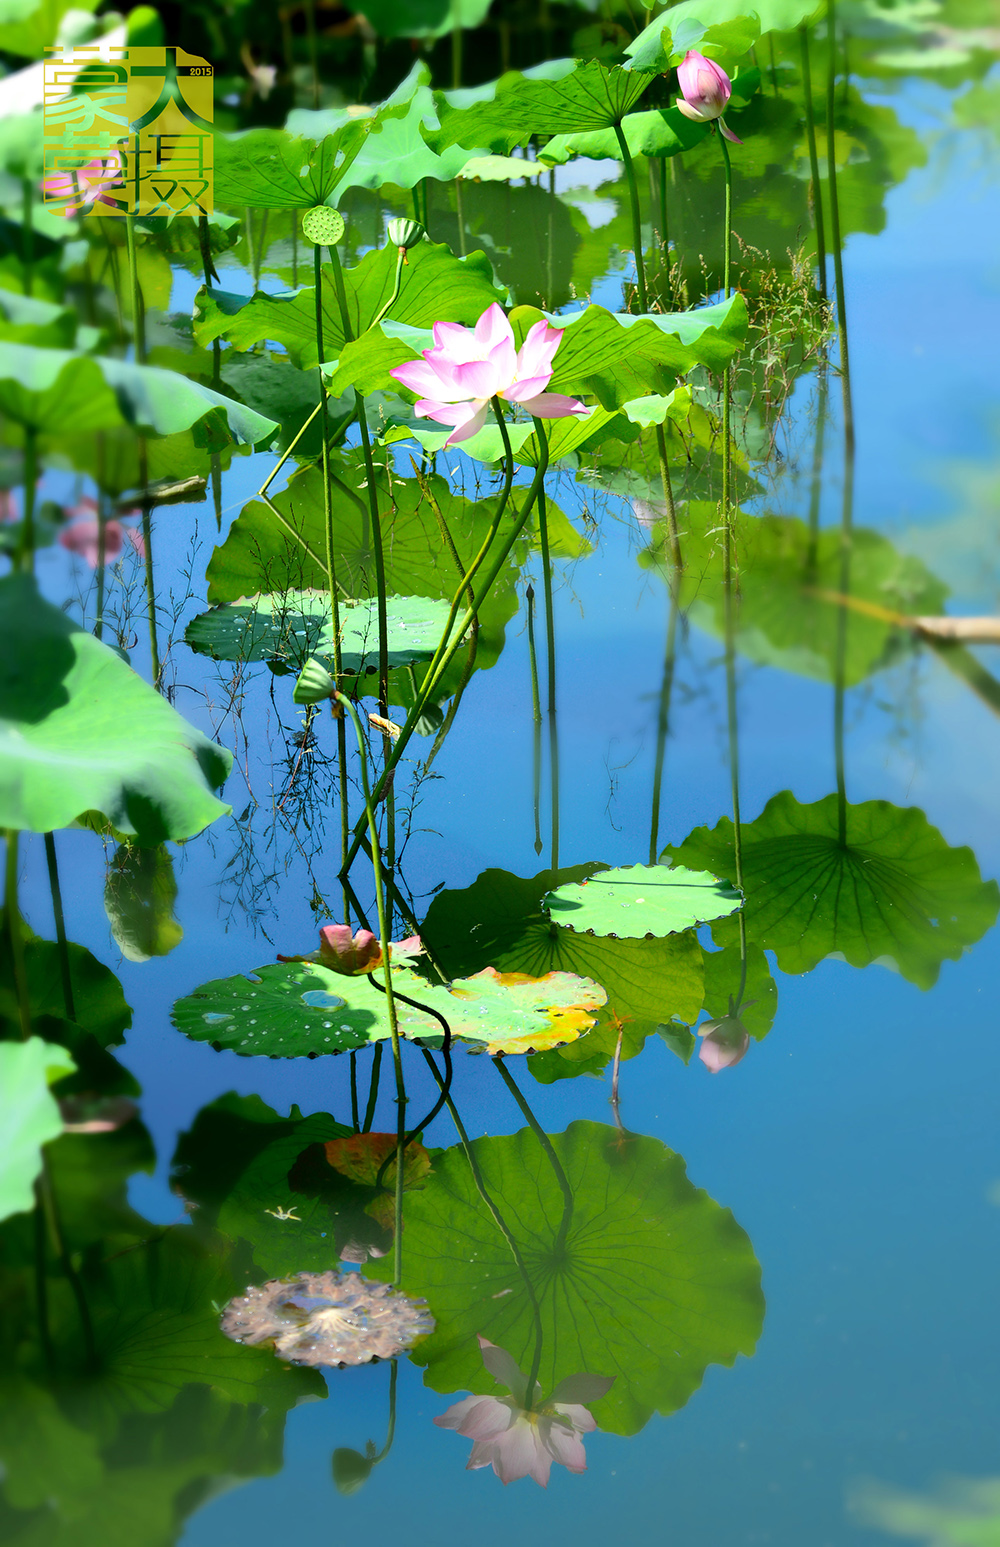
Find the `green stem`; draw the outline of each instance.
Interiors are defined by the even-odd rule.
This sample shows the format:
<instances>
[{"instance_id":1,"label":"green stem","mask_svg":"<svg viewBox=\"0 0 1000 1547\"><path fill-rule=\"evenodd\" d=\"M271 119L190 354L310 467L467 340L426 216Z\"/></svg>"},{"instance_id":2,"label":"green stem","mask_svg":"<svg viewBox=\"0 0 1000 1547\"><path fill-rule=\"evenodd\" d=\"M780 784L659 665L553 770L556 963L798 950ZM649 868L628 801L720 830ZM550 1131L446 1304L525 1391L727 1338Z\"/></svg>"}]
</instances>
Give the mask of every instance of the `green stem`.
<instances>
[{"instance_id":1,"label":"green stem","mask_svg":"<svg viewBox=\"0 0 1000 1547\"><path fill-rule=\"evenodd\" d=\"M835 0L828 0L828 66L826 112L828 178L831 224L831 238L834 260L841 373L842 377L845 443L852 456L855 441L850 375L850 368L837 175L835 137L836 31L836 11Z\"/></svg>"},{"instance_id":2,"label":"green stem","mask_svg":"<svg viewBox=\"0 0 1000 1547\"><path fill-rule=\"evenodd\" d=\"M72 1260L66 1241L60 1212L54 1188L46 1148L41 1151L42 1166L39 1187L49 1229L63 1272L68 1282L76 1304L83 1337L86 1366L90 1373L97 1369L97 1355L91 1316L83 1286Z\"/></svg>"},{"instance_id":3,"label":"green stem","mask_svg":"<svg viewBox=\"0 0 1000 1547\"><path fill-rule=\"evenodd\" d=\"M403 1075L400 1042L390 968L390 947L378 830L373 809L364 736L357 712L347 696L337 690L334 699L351 718L357 739L363 794L371 844L373 872L384 978L384 986L395 1072L397 1109L396 1178L394 1224L394 1284L398 1286L402 1276L402 1214L404 1171L406 1093Z\"/></svg>"},{"instance_id":4,"label":"green stem","mask_svg":"<svg viewBox=\"0 0 1000 1547\"><path fill-rule=\"evenodd\" d=\"M43 835L59 956L65 1014L70 1021L76 1021L71 969L54 837L51 831Z\"/></svg>"},{"instance_id":5,"label":"green stem","mask_svg":"<svg viewBox=\"0 0 1000 1547\"><path fill-rule=\"evenodd\" d=\"M557 871L559 864L559 771L557 726L555 638L551 559L549 546L545 492L543 482L538 493L538 523L543 575L546 629L547 669L547 708L549 725L550 767L551 868ZM535 420L536 435L541 433L539 420Z\"/></svg>"},{"instance_id":6,"label":"green stem","mask_svg":"<svg viewBox=\"0 0 1000 1547\"><path fill-rule=\"evenodd\" d=\"M22 186L23 270L24 294L29 297L33 294L34 229L33 224L33 190L31 180L25 177Z\"/></svg>"},{"instance_id":7,"label":"green stem","mask_svg":"<svg viewBox=\"0 0 1000 1547\"><path fill-rule=\"evenodd\" d=\"M725 237L724 260L724 295L727 300L731 293L731 242L732 220L732 187L731 160L727 142L720 129L717 136L722 151L725 173Z\"/></svg>"},{"instance_id":8,"label":"green stem","mask_svg":"<svg viewBox=\"0 0 1000 1547\"><path fill-rule=\"evenodd\" d=\"M37 476L37 429L32 426L26 426L24 432L24 453L23 457L24 499L22 528L16 566L23 572L31 573L34 566L35 535L34 530L34 514Z\"/></svg>"},{"instance_id":9,"label":"green stem","mask_svg":"<svg viewBox=\"0 0 1000 1547\"><path fill-rule=\"evenodd\" d=\"M370 1132L374 1118L380 1082L380 1069L383 1051L383 1045L380 1041L376 1046L374 1052L370 1079L369 1094L364 1120L362 1127L362 1132Z\"/></svg>"},{"instance_id":10,"label":"green stem","mask_svg":"<svg viewBox=\"0 0 1000 1547\"><path fill-rule=\"evenodd\" d=\"M126 213L126 241L129 267L135 361L140 365L145 363L146 353L143 302L137 267L137 253L135 237L134 216Z\"/></svg>"},{"instance_id":11,"label":"green stem","mask_svg":"<svg viewBox=\"0 0 1000 1547\"><path fill-rule=\"evenodd\" d=\"M527 634L531 683L534 732L533 739L533 799L535 835L534 846L536 855L540 854L543 847L540 826L541 752L542 716L540 704L539 685L534 630L534 587L529 583L526 589L527 619Z\"/></svg>"},{"instance_id":12,"label":"green stem","mask_svg":"<svg viewBox=\"0 0 1000 1547\"><path fill-rule=\"evenodd\" d=\"M651 819L649 860L650 866L657 862L659 846L658 842L662 785L676 655L676 634L678 610L676 598L672 588L666 646L658 716Z\"/></svg>"},{"instance_id":13,"label":"green stem","mask_svg":"<svg viewBox=\"0 0 1000 1547\"><path fill-rule=\"evenodd\" d=\"M804 25L800 29L801 59L808 149L810 164L813 213L816 233L818 270L821 295L826 299L827 295L826 244L823 204L817 152L808 34L808 27Z\"/></svg>"},{"instance_id":14,"label":"green stem","mask_svg":"<svg viewBox=\"0 0 1000 1547\"><path fill-rule=\"evenodd\" d=\"M31 1022L30 999L25 968L24 947L18 897L18 830L8 828L5 832L6 853L4 909L11 954L21 1033L23 1040L31 1037Z\"/></svg>"},{"instance_id":15,"label":"green stem","mask_svg":"<svg viewBox=\"0 0 1000 1547\"><path fill-rule=\"evenodd\" d=\"M159 655L156 618L156 604L152 538L151 509L148 500L144 497L141 504L144 547L144 564L151 660L152 684L159 689L161 676L161 664ZM140 484L144 491L148 488L148 469L145 437L139 437L138 448L139 456Z\"/></svg>"},{"instance_id":16,"label":"green stem","mask_svg":"<svg viewBox=\"0 0 1000 1547\"><path fill-rule=\"evenodd\" d=\"M373 1466L385 1459L391 1448L394 1438L396 1423L396 1394L398 1371L398 1359L394 1358L390 1361L389 1412L385 1444L372 1461Z\"/></svg>"},{"instance_id":17,"label":"green stem","mask_svg":"<svg viewBox=\"0 0 1000 1547\"><path fill-rule=\"evenodd\" d=\"M643 254L641 212L637 182L633 163L624 132L619 122L614 127L626 173L631 210L636 268L636 285L640 308L643 313L648 312L648 303Z\"/></svg>"},{"instance_id":18,"label":"green stem","mask_svg":"<svg viewBox=\"0 0 1000 1547\"><path fill-rule=\"evenodd\" d=\"M370 329L374 329L381 322L383 318L390 310L399 296L402 282L402 270L406 257L406 248L400 247L397 252L397 257L394 281L394 286L389 298L380 310L370 325Z\"/></svg>"}]
</instances>

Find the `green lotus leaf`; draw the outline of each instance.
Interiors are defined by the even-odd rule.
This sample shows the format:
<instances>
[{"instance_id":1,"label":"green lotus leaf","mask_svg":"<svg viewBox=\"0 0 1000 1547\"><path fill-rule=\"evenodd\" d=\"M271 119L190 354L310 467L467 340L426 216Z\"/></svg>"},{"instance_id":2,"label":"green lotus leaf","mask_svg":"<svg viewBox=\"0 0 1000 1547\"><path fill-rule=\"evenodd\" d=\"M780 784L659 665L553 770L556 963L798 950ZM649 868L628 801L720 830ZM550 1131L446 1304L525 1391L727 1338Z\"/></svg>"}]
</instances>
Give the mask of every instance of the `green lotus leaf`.
<instances>
[{"instance_id":1,"label":"green lotus leaf","mask_svg":"<svg viewBox=\"0 0 1000 1547\"><path fill-rule=\"evenodd\" d=\"M751 660L824 681L832 681L839 661L841 610L835 603L843 584L844 549L839 528L824 527L814 532L799 518L773 515L755 516L740 512L736 520L736 538L741 556L741 603L736 624L736 647ZM902 553L881 534L857 527L850 539L850 593L862 606L846 612L843 668L845 684L854 686L910 645L910 637L891 621L893 611L904 616L941 613L948 590L916 557ZM693 623L721 639L726 628L722 546L717 533L717 507L713 501L693 501L687 506L686 567L681 583L681 601ZM669 548L659 531L655 543L640 556L640 565L667 569Z\"/></svg>"},{"instance_id":2,"label":"green lotus leaf","mask_svg":"<svg viewBox=\"0 0 1000 1547\"><path fill-rule=\"evenodd\" d=\"M504 300L504 293L494 286L491 265L480 251L458 259L446 245L424 242L409 250L399 297L391 308L393 321L428 329L440 319L473 325L492 302ZM247 350L266 339L283 346L294 364L306 369L317 366L315 288L309 285L290 295L242 297L211 289L201 289L195 299L196 316L195 337L201 345L223 335L238 349ZM394 289L396 250L385 247L368 252L359 264L343 273L353 338L363 338ZM325 267L321 278L324 360L335 361L345 350L345 338L340 307L332 275ZM397 384L389 378L387 386L394 390Z\"/></svg>"},{"instance_id":3,"label":"green lotus leaf","mask_svg":"<svg viewBox=\"0 0 1000 1547\"><path fill-rule=\"evenodd\" d=\"M530 179L541 175L546 165L540 160L532 162L523 157L492 155L472 156L464 164L458 175L463 180L485 182L509 182L520 179Z\"/></svg>"},{"instance_id":4,"label":"green lotus leaf","mask_svg":"<svg viewBox=\"0 0 1000 1547\"><path fill-rule=\"evenodd\" d=\"M601 65L597 60L583 61L550 61L548 78L512 71L497 80L493 98L441 111L441 130L434 143L440 148L458 143L468 147L509 150L516 144L524 142L533 134L552 135L600 130L621 122L650 84L639 72ZM556 66L566 66L556 78Z\"/></svg>"},{"instance_id":5,"label":"green lotus leaf","mask_svg":"<svg viewBox=\"0 0 1000 1547\"><path fill-rule=\"evenodd\" d=\"M489 10L491 0L370 0L364 14L371 25L382 38L438 38L458 28L479 28Z\"/></svg>"},{"instance_id":6,"label":"green lotus leaf","mask_svg":"<svg viewBox=\"0 0 1000 1547\"><path fill-rule=\"evenodd\" d=\"M42 1168L41 1147L61 1134L63 1124L58 1105L49 1090L50 1084L74 1070L75 1064L62 1047L33 1036L24 1041L0 1043L0 1129L4 1136L0 1167L0 1221L14 1213L30 1210L34 1205L33 1185Z\"/></svg>"},{"instance_id":7,"label":"green lotus leaf","mask_svg":"<svg viewBox=\"0 0 1000 1547\"><path fill-rule=\"evenodd\" d=\"M709 125L687 119L676 107L629 114L620 122L631 155L668 157L690 149L709 135ZM554 135L539 152L539 161L545 165L561 165L578 156L594 159L623 159L619 142L613 128L605 128L582 133Z\"/></svg>"},{"instance_id":8,"label":"green lotus leaf","mask_svg":"<svg viewBox=\"0 0 1000 1547\"><path fill-rule=\"evenodd\" d=\"M609 1394L591 1406L600 1429L635 1434L655 1412L668 1414L683 1406L701 1383L708 1364L732 1365L738 1354L752 1355L764 1320L759 1268L748 1239L733 1217L687 1179L683 1160L656 1140L579 1120L549 1139L572 1191L573 1209L564 1243L557 1246L565 1201L553 1168L533 1132L476 1140L471 1145L485 1188L515 1235L540 1309L543 1332L539 1380L544 1391L580 1371L616 1378ZM412 1354L433 1391L493 1393L494 1381L483 1365L477 1337L481 1334L507 1351L524 1370L532 1367L534 1324L531 1302L510 1250L480 1194L463 1149L435 1152L426 1186L407 1198L403 1289L428 1298L437 1328ZM390 1278L392 1266L384 1260L364 1269L370 1277Z\"/></svg>"},{"instance_id":9,"label":"green lotus leaf","mask_svg":"<svg viewBox=\"0 0 1000 1547\"><path fill-rule=\"evenodd\" d=\"M164 845L147 849L125 843L117 848L108 869L104 891L104 905L113 938L127 960L140 962L166 955L178 945L183 937L183 929L173 913L178 891L172 857Z\"/></svg>"},{"instance_id":10,"label":"green lotus leaf","mask_svg":"<svg viewBox=\"0 0 1000 1547\"><path fill-rule=\"evenodd\" d=\"M131 1024L132 1015L117 977L86 948L73 942L67 942L75 1026L93 1038L104 1048L123 1042L125 1032ZM61 952L56 942L44 940L27 931L22 924L26 985L33 1024L40 1024L44 1017L47 1029L55 1022L68 1020L61 973ZM0 1038L18 1039L21 1034L8 934L6 929L0 939Z\"/></svg>"},{"instance_id":11,"label":"green lotus leaf","mask_svg":"<svg viewBox=\"0 0 1000 1547\"><path fill-rule=\"evenodd\" d=\"M329 593L315 589L256 596L211 609L192 620L185 632L185 641L197 652L209 654L219 661L275 662L283 670L298 672L311 656L333 671L334 645ZM449 617L446 602L422 597L387 596L387 638L389 667L406 665L433 657ZM359 601L340 601L342 670L345 675L358 676L378 669L378 600L371 598Z\"/></svg>"},{"instance_id":12,"label":"green lotus leaf","mask_svg":"<svg viewBox=\"0 0 1000 1547\"><path fill-rule=\"evenodd\" d=\"M747 1031L755 1040L762 1040L771 1029L777 1009L778 997L777 988L766 956L759 946L753 943L747 945L745 973L740 944L735 941L719 950L703 950L704 980L704 1009L708 1018L721 1019L730 1013L730 1005L737 997L743 983L743 994L739 1010L739 1018Z\"/></svg>"},{"instance_id":13,"label":"green lotus leaf","mask_svg":"<svg viewBox=\"0 0 1000 1547\"><path fill-rule=\"evenodd\" d=\"M253 445L270 436L277 425L195 380L162 368L106 357L83 357L63 350L0 342L0 411L20 425L47 437L112 428L124 422L145 435L165 436L188 430L206 420L203 432L223 445L233 441Z\"/></svg>"},{"instance_id":14,"label":"green lotus leaf","mask_svg":"<svg viewBox=\"0 0 1000 1547\"><path fill-rule=\"evenodd\" d=\"M334 198L371 129L372 119L341 113L318 144L274 128L256 128L236 136L216 136L215 194L219 203L237 208L304 209L335 202Z\"/></svg>"},{"instance_id":15,"label":"green lotus leaf","mask_svg":"<svg viewBox=\"0 0 1000 1547\"><path fill-rule=\"evenodd\" d=\"M755 42L757 36L773 31L789 31L807 23L823 11L821 0L753 0L752 6L745 0L682 0L681 4L656 17L625 49L634 69L659 73L680 62L687 50L696 49L713 58L721 54L740 56Z\"/></svg>"},{"instance_id":16,"label":"green lotus leaf","mask_svg":"<svg viewBox=\"0 0 1000 1547\"><path fill-rule=\"evenodd\" d=\"M603 870L582 881L568 883L555 890L547 899L547 908L554 921L576 932L633 939L670 934L729 915L739 909L742 898L736 890L706 871L638 865L630 867Z\"/></svg>"},{"instance_id":17,"label":"green lotus leaf","mask_svg":"<svg viewBox=\"0 0 1000 1547\"><path fill-rule=\"evenodd\" d=\"M32 576L10 575L0 580L0 826L44 832L69 825L88 812L97 812L117 830L146 846L191 837L229 809L212 792L227 779L232 757L191 726L109 648L41 597Z\"/></svg>"},{"instance_id":18,"label":"green lotus leaf","mask_svg":"<svg viewBox=\"0 0 1000 1547\"><path fill-rule=\"evenodd\" d=\"M747 938L763 950L772 950L782 972L806 973L828 956L837 955L858 968L883 960L924 990L934 986L943 960L956 960L995 923L1000 906L1000 889L995 881L983 882L973 853L968 847L950 847L921 811L880 801L841 805L836 794L804 806L788 790L772 798L755 822L743 825L743 868ZM681 844L665 851L675 862L710 865L722 875L734 876L732 825L724 818L713 830L698 829ZM716 939L723 944L725 932L717 927Z\"/></svg>"}]
</instances>

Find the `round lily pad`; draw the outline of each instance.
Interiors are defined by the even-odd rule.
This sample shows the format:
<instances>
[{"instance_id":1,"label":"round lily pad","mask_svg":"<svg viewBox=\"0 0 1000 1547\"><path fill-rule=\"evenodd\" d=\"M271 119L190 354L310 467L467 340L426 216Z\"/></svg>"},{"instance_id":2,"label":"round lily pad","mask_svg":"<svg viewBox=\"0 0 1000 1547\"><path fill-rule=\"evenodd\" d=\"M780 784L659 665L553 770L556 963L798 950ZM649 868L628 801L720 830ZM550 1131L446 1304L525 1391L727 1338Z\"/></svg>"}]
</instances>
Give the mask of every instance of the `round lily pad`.
<instances>
[{"instance_id":1,"label":"round lily pad","mask_svg":"<svg viewBox=\"0 0 1000 1547\"><path fill-rule=\"evenodd\" d=\"M622 938L638 938L667 935L732 914L741 907L742 895L730 884L705 871L692 871L683 867L637 866L601 871L586 879L559 887L546 901L553 920L575 931Z\"/></svg>"}]
</instances>

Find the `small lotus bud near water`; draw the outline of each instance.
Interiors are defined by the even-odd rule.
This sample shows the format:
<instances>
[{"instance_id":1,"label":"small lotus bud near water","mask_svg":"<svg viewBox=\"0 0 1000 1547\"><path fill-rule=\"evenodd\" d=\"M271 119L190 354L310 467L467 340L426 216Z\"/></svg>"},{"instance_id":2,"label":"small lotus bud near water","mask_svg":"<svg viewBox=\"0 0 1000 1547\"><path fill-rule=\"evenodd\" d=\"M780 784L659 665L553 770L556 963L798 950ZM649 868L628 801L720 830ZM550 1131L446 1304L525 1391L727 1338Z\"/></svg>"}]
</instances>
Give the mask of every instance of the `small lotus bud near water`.
<instances>
[{"instance_id":1,"label":"small lotus bud near water","mask_svg":"<svg viewBox=\"0 0 1000 1547\"><path fill-rule=\"evenodd\" d=\"M683 115L696 122L711 122L718 119L720 130L726 138L736 144L744 143L725 126L722 116L730 99L732 88L729 76L718 64L694 50L689 50L677 71L678 85L683 97L676 105Z\"/></svg>"},{"instance_id":2,"label":"small lotus bud near water","mask_svg":"<svg viewBox=\"0 0 1000 1547\"><path fill-rule=\"evenodd\" d=\"M415 246L423 240L426 234L424 226L413 220L405 218L397 218L388 222L386 232L388 244L403 252Z\"/></svg>"},{"instance_id":3,"label":"small lotus bud near water","mask_svg":"<svg viewBox=\"0 0 1000 1547\"><path fill-rule=\"evenodd\" d=\"M315 657L310 657L303 666L293 690L293 702L302 705L311 705L331 697L336 690L336 681Z\"/></svg>"},{"instance_id":4,"label":"small lotus bud near water","mask_svg":"<svg viewBox=\"0 0 1000 1547\"><path fill-rule=\"evenodd\" d=\"M348 924L335 924L326 926L320 930L320 964L341 975L359 975L371 972L381 964L382 956L381 945L372 931L361 929L354 936Z\"/></svg>"},{"instance_id":5,"label":"small lotus bud near water","mask_svg":"<svg viewBox=\"0 0 1000 1547\"><path fill-rule=\"evenodd\" d=\"M712 1073L717 1073L740 1062L747 1052L750 1042L749 1034L737 1016L730 1015L717 1020L707 1020L697 1027L698 1034L703 1040L698 1057Z\"/></svg>"},{"instance_id":6,"label":"small lotus bud near water","mask_svg":"<svg viewBox=\"0 0 1000 1547\"><path fill-rule=\"evenodd\" d=\"M322 245L331 246L338 244L344 236L346 226L340 211L321 204L306 211L302 218L302 231L307 240L318 246Z\"/></svg>"}]
</instances>

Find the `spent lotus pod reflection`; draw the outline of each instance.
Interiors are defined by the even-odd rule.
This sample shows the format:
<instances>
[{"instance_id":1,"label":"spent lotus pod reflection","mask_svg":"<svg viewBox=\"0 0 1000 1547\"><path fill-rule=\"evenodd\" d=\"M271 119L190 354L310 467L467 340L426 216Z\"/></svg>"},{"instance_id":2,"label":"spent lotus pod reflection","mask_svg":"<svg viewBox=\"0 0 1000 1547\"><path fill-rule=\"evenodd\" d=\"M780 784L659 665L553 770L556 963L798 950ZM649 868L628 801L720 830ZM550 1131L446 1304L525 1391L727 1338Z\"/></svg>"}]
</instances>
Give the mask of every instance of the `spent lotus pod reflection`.
<instances>
[{"instance_id":1,"label":"spent lotus pod reflection","mask_svg":"<svg viewBox=\"0 0 1000 1547\"><path fill-rule=\"evenodd\" d=\"M697 1027L698 1034L703 1040L698 1055L701 1062L713 1073L717 1073L740 1062L749 1048L750 1036L740 1020L734 1013L717 1020L706 1020Z\"/></svg>"},{"instance_id":2,"label":"spent lotus pod reflection","mask_svg":"<svg viewBox=\"0 0 1000 1547\"><path fill-rule=\"evenodd\" d=\"M737 144L743 143L725 124L722 117L731 96L732 86L729 76L718 64L694 50L688 50L677 72L678 84L683 97L676 105L683 115L696 122L709 122L718 121L720 130L726 139Z\"/></svg>"},{"instance_id":3,"label":"spent lotus pod reflection","mask_svg":"<svg viewBox=\"0 0 1000 1547\"><path fill-rule=\"evenodd\" d=\"M445 443L448 447L475 436L485 423L492 398L497 397L521 406L537 418L560 418L589 412L577 399L544 391L552 376L554 357L562 339L562 331L542 320L532 326L518 351L510 321L495 302L480 317L474 329L450 322L435 322L433 329L434 344L417 360L411 360L391 369L388 374L419 396L414 411L417 416L455 427Z\"/></svg>"},{"instance_id":4,"label":"spent lotus pod reflection","mask_svg":"<svg viewBox=\"0 0 1000 1547\"><path fill-rule=\"evenodd\" d=\"M341 1274L331 1271L322 1273L303 1273L292 1279L271 1280L260 1286L252 1286L229 1302L221 1315L221 1330L234 1341L255 1345L271 1342L277 1355L294 1364L322 1366L354 1366L395 1357L409 1349L417 1339L433 1331L435 1323L424 1301L413 1299L383 1283L368 1281L356 1273Z\"/></svg>"},{"instance_id":5,"label":"spent lotus pod reflection","mask_svg":"<svg viewBox=\"0 0 1000 1547\"><path fill-rule=\"evenodd\" d=\"M614 1383L614 1378L579 1374L561 1381L549 1397L541 1401L541 1387L535 1386L535 1400L527 1407L527 1380L511 1355L480 1335L478 1340L486 1368L512 1392L509 1397L469 1396L433 1420L437 1426L452 1429L475 1442L465 1469L477 1469L490 1466L505 1485L527 1475L546 1488L553 1461L571 1472L580 1474L587 1469L582 1435L597 1430L597 1423L585 1404L602 1398Z\"/></svg>"}]
</instances>

